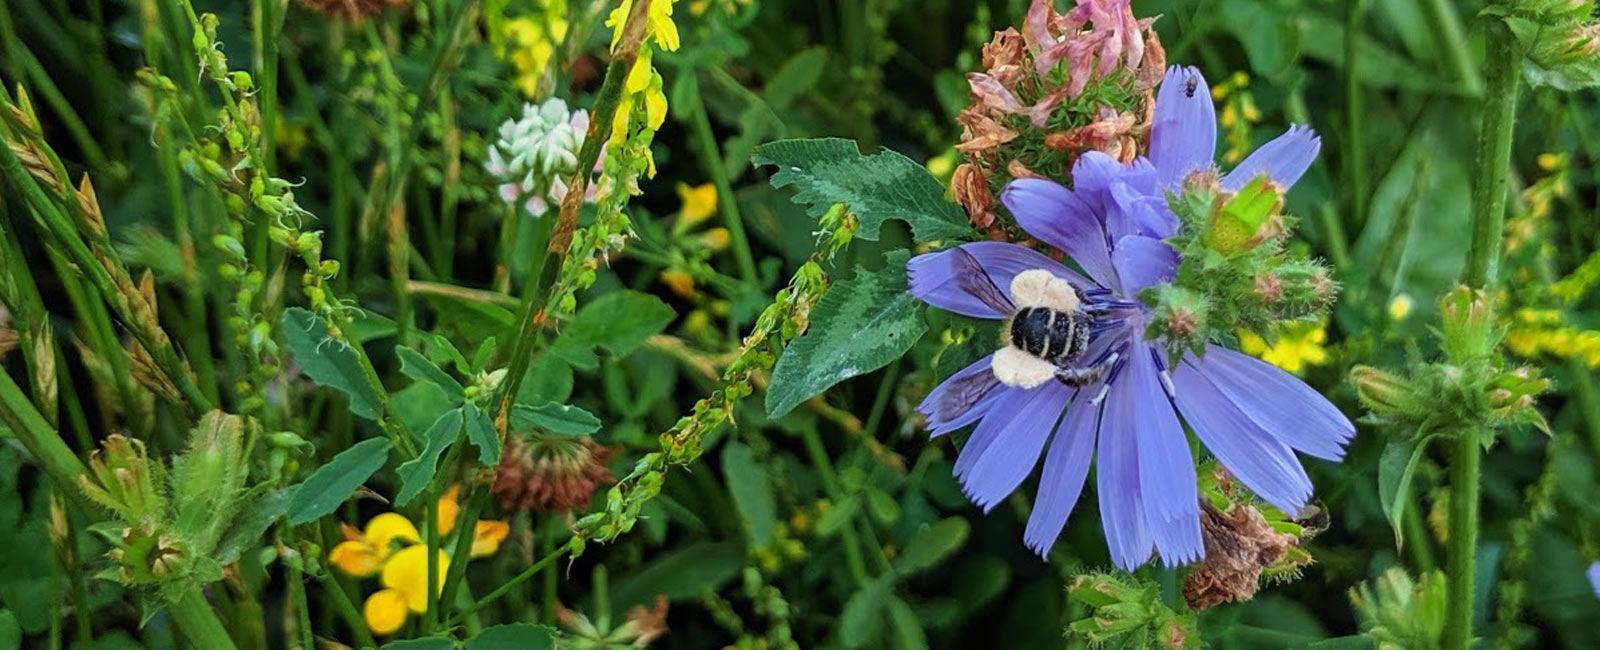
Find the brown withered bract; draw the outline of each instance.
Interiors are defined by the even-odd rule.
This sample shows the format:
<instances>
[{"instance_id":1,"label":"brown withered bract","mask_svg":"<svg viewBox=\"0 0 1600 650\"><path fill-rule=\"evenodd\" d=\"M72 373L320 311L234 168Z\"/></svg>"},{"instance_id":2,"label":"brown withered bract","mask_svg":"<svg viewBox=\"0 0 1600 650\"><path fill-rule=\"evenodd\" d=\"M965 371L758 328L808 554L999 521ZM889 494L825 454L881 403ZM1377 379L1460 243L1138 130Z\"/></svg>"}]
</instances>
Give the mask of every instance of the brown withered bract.
<instances>
[{"instance_id":1,"label":"brown withered bract","mask_svg":"<svg viewBox=\"0 0 1600 650\"><path fill-rule=\"evenodd\" d=\"M337 19L349 22L359 23L388 9L403 7L409 5L409 0L300 0L301 4L309 8Z\"/></svg>"},{"instance_id":2,"label":"brown withered bract","mask_svg":"<svg viewBox=\"0 0 1600 650\"><path fill-rule=\"evenodd\" d=\"M1229 602L1239 602L1251 599L1257 591L1263 570L1283 558L1295 540L1293 536L1274 530L1257 509L1247 505L1236 505L1226 512L1220 511L1208 503L1202 502L1201 527L1206 552L1205 559L1190 572L1183 582L1183 595L1191 607L1198 610Z\"/></svg>"}]
</instances>

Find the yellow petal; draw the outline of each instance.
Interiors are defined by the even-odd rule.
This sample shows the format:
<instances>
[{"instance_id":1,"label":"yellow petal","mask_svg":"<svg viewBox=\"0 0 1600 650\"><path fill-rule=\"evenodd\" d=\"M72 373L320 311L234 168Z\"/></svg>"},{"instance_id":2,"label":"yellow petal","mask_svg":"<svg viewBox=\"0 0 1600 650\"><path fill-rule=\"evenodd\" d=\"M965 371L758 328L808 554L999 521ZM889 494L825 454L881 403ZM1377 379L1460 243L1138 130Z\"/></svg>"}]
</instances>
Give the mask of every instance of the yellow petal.
<instances>
[{"instance_id":1,"label":"yellow petal","mask_svg":"<svg viewBox=\"0 0 1600 650\"><path fill-rule=\"evenodd\" d=\"M613 35L611 41L611 47L614 51L619 41L623 31L622 27L631 9L631 0L623 0L620 5L611 12L605 22L605 26L613 28Z\"/></svg>"},{"instance_id":2,"label":"yellow petal","mask_svg":"<svg viewBox=\"0 0 1600 650\"><path fill-rule=\"evenodd\" d=\"M504 539L508 536L510 528L508 523L503 521L478 521L475 527L471 552L472 557L485 557L495 553Z\"/></svg>"},{"instance_id":3,"label":"yellow petal","mask_svg":"<svg viewBox=\"0 0 1600 650\"><path fill-rule=\"evenodd\" d=\"M693 187L680 182L676 189L682 203L681 218L684 227L689 227L697 224L713 215L717 207L717 191L713 184L708 183Z\"/></svg>"},{"instance_id":4,"label":"yellow petal","mask_svg":"<svg viewBox=\"0 0 1600 650\"><path fill-rule=\"evenodd\" d=\"M649 84L653 71L650 61L650 57L640 55L633 63L625 80L624 90L628 93L637 93L643 91Z\"/></svg>"},{"instance_id":5,"label":"yellow petal","mask_svg":"<svg viewBox=\"0 0 1600 650\"><path fill-rule=\"evenodd\" d=\"M354 540L339 543L329 553L329 562L346 574L355 577L362 578L369 577L377 573L382 564L382 560L374 547L366 541Z\"/></svg>"},{"instance_id":6,"label":"yellow petal","mask_svg":"<svg viewBox=\"0 0 1600 650\"><path fill-rule=\"evenodd\" d=\"M425 611L429 599L427 593L427 549L425 545L417 544L405 548L394 554L382 568L381 581L385 587L397 590L404 595L407 606L414 612L420 613ZM448 556L442 549L437 551L438 560L435 582L436 588L441 589L449 563Z\"/></svg>"},{"instance_id":7,"label":"yellow petal","mask_svg":"<svg viewBox=\"0 0 1600 650\"><path fill-rule=\"evenodd\" d=\"M367 523L364 534L367 540L376 550L380 557L387 557L393 550L392 545L395 541L414 544L420 542L420 536L415 526L406 518L396 513L388 512L376 516Z\"/></svg>"},{"instance_id":8,"label":"yellow petal","mask_svg":"<svg viewBox=\"0 0 1600 650\"><path fill-rule=\"evenodd\" d=\"M632 96L625 93L620 100L613 118L611 133L608 142L608 146L616 147L626 141L632 109Z\"/></svg>"},{"instance_id":9,"label":"yellow petal","mask_svg":"<svg viewBox=\"0 0 1600 650\"><path fill-rule=\"evenodd\" d=\"M393 634L403 625L407 616L407 603L405 595L395 589L383 589L372 594L366 601L363 608L364 617L370 629L374 634L381 635Z\"/></svg>"},{"instance_id":10,"label":"yellow petal","mask_svg":"<svg viewBox=\"0 0 1600 650\"><path fill-rule=\"evenodd\" d=\"M664 122L667 112L667 100L661 89L661 83L659 75L655 75L655 79L645 97L646 114L650 130L658 130Z\"/></svg>"},{"instance_id":11,"label":"yellow petal","mask_svg":"<svg viewBox=\"0 0 1600 650\"><path fill-rule=\"evenodd\" d=\"M438 534L441 538L449 534L453 529L458 518L460 509L458 500L459 492L459 485L451 487L437 502Z\"/></svg>"}]
</instances>

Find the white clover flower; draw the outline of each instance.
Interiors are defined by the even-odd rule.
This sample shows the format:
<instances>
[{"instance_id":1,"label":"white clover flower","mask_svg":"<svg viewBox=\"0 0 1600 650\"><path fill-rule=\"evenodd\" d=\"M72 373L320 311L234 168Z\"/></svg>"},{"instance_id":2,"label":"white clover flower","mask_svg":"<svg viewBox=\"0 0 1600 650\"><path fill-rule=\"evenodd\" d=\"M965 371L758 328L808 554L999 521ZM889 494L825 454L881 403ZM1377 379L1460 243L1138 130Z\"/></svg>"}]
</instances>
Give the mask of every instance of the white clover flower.
<instances>
[{"instance_id":1,"label":"white clover flower","mask_svg":"<svg viewBox=\"0 0 1600 650\"><path fill-rule=\"evenodd\" d=\"M589 123L587 112L582 109L571 111L563 99L552 98L539 105L525 104L520 118L503 122L498 130L499 140L489 148L485 169L501 181L497 192L508 205L523 199L525 208L533 217L541 216L553 205L558 205L567 193L567 186L563 178L577 170L578 157Z\"/></svg>"}]
</instances>

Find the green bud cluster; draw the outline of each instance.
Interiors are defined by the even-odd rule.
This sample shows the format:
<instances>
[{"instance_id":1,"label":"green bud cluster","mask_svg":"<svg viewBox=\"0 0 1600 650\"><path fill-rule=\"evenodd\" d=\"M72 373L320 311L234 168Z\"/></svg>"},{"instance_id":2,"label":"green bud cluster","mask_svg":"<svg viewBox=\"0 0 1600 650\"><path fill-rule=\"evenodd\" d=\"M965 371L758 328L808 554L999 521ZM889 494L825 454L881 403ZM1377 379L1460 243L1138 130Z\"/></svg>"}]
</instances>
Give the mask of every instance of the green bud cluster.
<instances>
[{"instance_id":1,"label":"green bud cluster","mask_svg":"<svg viewBox=\"0 0 1600 650\"><path fill-rule=\"evenodd\" d=\"M1364 634L1372 638L1379 650L1424 650L1441 647L1441 638L1445 623L1447 589L1444 575L1437 571L1428 572L1417 582L1401 568L1395 566L1374 580L1350 589L1349 596L1360 618Z\"/></svg>"},{"instance_id":2,"label":"green bud cluster","mask_svg":"<svg viewBox=\"0 0 1600 650\"><path fill-rule=\"evenodd\" d=\"M221 566L236 559L220 548L223 536L251 492L246 488L249 471L247 439L253 436L253 422L214 410L204 416L189 436L189 448L173 460L170 472L162 463L149 458L141 441L110 435L90 458L90 476L81 477L79 486L88 499L110 511L113 518L94 527L112 547L108 554L115 565L101 577L117 580L128 586L154 586L158 599L172 599L194 582L212 582L222 578Z\"/></svg>"},{"instance_id":3,"label":"green bud cluster","mask_svg":"<svg viewBox=\"0 0 1600 650\"><path fill-rule=\"evenodd\" d=\"M1283 189L1262 175L1232 194L1221 188L1213 172L1197 172L1185 182L1182 195L1169 196L1169 204L1182 223L1178 236L1167 240L1182 256L1174 281L1146 289L1140 297L1152 310L1145 337L1166 340L1174 360L1186 352L1202 353L1208 341L1231 339L1241 329L1270 336L1279 322L1316 319L1332 304L1339 290L1327 267L1319 261L1291 256L1286 245L1294 220L1283 213Z\"/></svg>"},{"instance_id":4,"label":"green bud cluster","mask_svg":"<svg viewBox=\"0 0 1600 650\"><path fill-rule=\"evenodd\" d=\"M1503 21L1526 54L1525 73L1530 82L1571 91L1600 84L1600 26L1594 19L1596 4L1594 0L1523 0L1519 2L1488 3L1482 14Z\"/></svg>"},{"instance_id":5,"label":"green bud cluster","mask_svg":"<svg viewBox=\"0 0 1600 650\"><path fill-rule=\"evenodd\" d=\"M1071 623L1066 627L1069 634L1080 636L1098 647L1120 650L1136 650L1153 649L1176 650L1202 647L1194 614L1180 614L1163 604L1156 584L1126 574L1089 573L1076 576L1068 587L1068 595L1092 608L1089 616Z\"/></svg>"},{"instance_id":6,"label":"green bud cluster","mask_svg":"<svg viewBox=\"0 0 1600 650\"><path fill-rule=\"evenodd\" d=\"M1491 303L1481 291L1459 286L1439 301L1442 323L1439 332L1444 361L1414 364L1405 374L1366 366L1355 366L1349 376L1373 421L1413 431L1419 436L1437 432L1453 435L1466 431L1487 431L1483 444L1490 445L1494 429L1511 426L1532 426L1549 434L1548 424L1535 406L1535 398L1552 387L1539 368L1526 366L1508 367L1496 352L1505 330L1496 324Z\"/></svg>"}]
</instances>

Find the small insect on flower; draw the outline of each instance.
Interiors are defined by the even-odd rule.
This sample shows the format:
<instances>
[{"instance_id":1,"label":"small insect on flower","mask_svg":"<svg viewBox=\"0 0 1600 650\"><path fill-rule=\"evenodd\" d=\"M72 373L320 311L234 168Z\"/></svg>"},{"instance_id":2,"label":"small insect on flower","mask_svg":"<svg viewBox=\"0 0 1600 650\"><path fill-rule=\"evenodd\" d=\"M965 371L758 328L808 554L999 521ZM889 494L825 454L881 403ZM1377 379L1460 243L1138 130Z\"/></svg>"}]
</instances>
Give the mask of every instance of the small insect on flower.
<instances>
[{"instance_id":1,"label":"small insect on flower","mask_svg":"<svg viewBox=\"0 0 1600 650\"><path fill-rule=\"evenodd\" d=\"M968 497L987 512L1025 481L1049 443L1038 496L1024 534L1027 545L1043 556L1054 545L1083 489L1093 459L1104 531L1115 564L1129 571L1149 561L1153 548L1167 565L1185 565L1204 557L1197 478L1184 425L1253 493L1284 512L1297 512L1308 502L1313 488L1295 452L1338 461L1355 428L1338 409L1300 380L1260 360L1214 344L1174 358L1164 329L1147 327L1155 316L1140 296L1148 289L1172 286L1182 257L1167 241L1179 235L1180 222L1166 201L1168 193L1182 192L1192 172L1219 176L1214 170L1216 123L1209 90L1196 69L1172 68L1160 90L1153 116L1150 157L1124 164L1101 152L1085 152L1072 167L1072 189L1044 179L1015 179L1000 198L1028 235L1065 253L1083 273L1029 247L1006 242L976 242L912 258L907 265L912 294L932 306L963 315L1005 321L1000 349L950 376L918 406L934 437L977 423L953 468ZM1299 179L1317 153L1318 141L1307 129L1294 128L1245 159L1212 190L1235 193L1263 174L1285 190Z\"/></svg>"}]
</instances>

